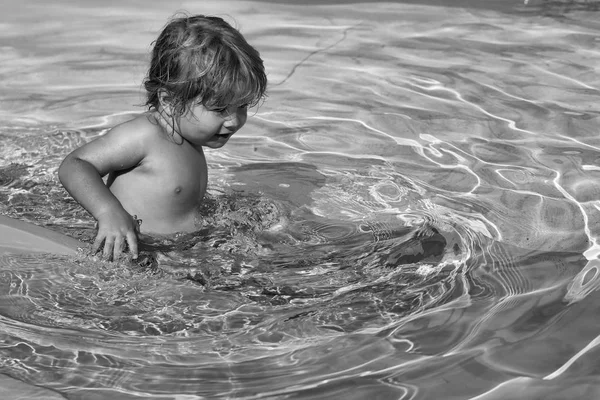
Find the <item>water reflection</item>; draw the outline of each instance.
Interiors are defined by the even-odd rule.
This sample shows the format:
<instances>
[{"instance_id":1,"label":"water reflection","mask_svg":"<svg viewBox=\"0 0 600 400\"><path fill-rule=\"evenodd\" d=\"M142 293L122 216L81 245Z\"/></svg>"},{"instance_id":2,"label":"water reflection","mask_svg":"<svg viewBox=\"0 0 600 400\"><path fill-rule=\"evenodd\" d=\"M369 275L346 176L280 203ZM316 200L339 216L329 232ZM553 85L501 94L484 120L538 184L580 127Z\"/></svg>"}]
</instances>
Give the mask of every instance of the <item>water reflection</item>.
<instances>
[{"instance_id":1,"label":"water reflection","mask_svg":"<svg viewBox=\"0 0 600 400\"><path fill-rule=\"evenodd\" d=\"M267 103L251 113L247 126L223 149L209 153L210 187L198 232L176 238L145 238L145 264L115 266L83 258L0 255L0 370L21 394L37 385L65 398L345 398L553 398L598 397L594 357L598 343L598 189L597 98L600 82L596 72L598 25L593 7L573 6L563 13L559 4L547 2L527 8L520 1L501 14L495 7L446 8L404 3L300 6L227 1L181 4L193 12L234 15L242 31L264 56L272 85ZM141 16L135 0L129 0L108 12L104 6L31 2L34 14L11 3L12 18L1 17L2 71L0 212L88 240L93 236L93 222L60 188L54 172L65 153L136 113L147 45L172 11L173 4L146 4ZM44 23L32 23L43 13Z\"/></svg>"}]
</instances>

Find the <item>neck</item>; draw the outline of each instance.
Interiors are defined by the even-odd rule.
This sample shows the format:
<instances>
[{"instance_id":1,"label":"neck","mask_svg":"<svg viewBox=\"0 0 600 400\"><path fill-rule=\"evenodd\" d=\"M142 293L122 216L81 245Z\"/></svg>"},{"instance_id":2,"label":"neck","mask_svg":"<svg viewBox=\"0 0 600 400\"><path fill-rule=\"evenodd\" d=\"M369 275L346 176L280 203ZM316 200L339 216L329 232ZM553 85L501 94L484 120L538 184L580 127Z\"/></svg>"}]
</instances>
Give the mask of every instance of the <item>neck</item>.
<instances>
[{"instance_id":1,"label":"neck","mask_svg":"<svg viewBox=\"0 0 600 400\"><path fill-rule=\"evenodd\" d=\"M173 117L162 109L152 111L151 116L153 118L157 125L161 127L167 138L177 144L183 144L185 139L177 132L177 119Z\"/></svg>"}]
</instances>

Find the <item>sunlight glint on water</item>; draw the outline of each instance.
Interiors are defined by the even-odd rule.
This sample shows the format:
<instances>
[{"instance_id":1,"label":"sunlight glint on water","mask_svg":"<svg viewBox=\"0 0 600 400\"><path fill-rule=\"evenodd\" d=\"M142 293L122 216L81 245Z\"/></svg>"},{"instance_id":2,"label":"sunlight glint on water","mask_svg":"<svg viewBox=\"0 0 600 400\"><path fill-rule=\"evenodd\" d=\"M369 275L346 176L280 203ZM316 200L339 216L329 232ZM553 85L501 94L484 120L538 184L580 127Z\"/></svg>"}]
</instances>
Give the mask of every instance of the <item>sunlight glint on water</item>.
<instances>
[{"instance_id":1,"label":"sunlight glint on water","mask_svg":"<svg viewBox=\"0 0 600 400\"><path fill-rule=\"evenodd\" d=\"M66 153L143 110L141 87L151 41L175 10L221 15L233 22L264 57L270 83L268 98L224 149L207 152L211 176L198 232L175 239L147 239L141 265L113 265L79 257L0 254L0 387L8 396L50 399L199 399L203 398L386 399L588 399L600 396L594 357L598 344L600 197L598 124L600 15L595 3L488 1L467 8L442 6L431 0L416 4L385 2L326 5L261 3L252 1L150 3L128 0L109 7L99 2L9 1L0 19L0 213L91 241L94 221L65 194L56 177L56 169Z\"/></svg>"}]
</instances>

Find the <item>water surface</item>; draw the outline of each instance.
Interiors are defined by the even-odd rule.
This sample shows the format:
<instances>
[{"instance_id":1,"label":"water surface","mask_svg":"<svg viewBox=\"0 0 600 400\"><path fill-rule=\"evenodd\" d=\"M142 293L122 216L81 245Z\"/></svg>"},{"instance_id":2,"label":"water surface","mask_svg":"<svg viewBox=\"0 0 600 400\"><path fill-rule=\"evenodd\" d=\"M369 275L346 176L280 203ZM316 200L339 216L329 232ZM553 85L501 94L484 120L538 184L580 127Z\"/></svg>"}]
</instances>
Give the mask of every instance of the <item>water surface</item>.
<instances>
[{"instance_id":1,"label":"water surface","mask_svg":"<svg viewBox=\"0 0 600 400\"><path fill-rule=\"evenodd\" d=\"M598 120L600 19L593 3L489 2L448 7L438 2L343 2L288 4L246 1L152 3L127 0L107 6L107 2L9 0L0 19L0 212L89 241L93 234L93 221L61 188L55 173L62 158L71 150L140 112L144 101L141 86L151 42L174 10L221 15L237 26L264 58L270 83L268 98L224 149L209 152L210 187L200 231L184 237L148 243L148 264L141 266L107 264L87 259L40 255L0 255L0 386L10 394L49 399L199 399L203 398L342 399L451 399L596 398L600 393L595 356L599 340L598 241L600 209Z\"/></svg>"}]
</instances>

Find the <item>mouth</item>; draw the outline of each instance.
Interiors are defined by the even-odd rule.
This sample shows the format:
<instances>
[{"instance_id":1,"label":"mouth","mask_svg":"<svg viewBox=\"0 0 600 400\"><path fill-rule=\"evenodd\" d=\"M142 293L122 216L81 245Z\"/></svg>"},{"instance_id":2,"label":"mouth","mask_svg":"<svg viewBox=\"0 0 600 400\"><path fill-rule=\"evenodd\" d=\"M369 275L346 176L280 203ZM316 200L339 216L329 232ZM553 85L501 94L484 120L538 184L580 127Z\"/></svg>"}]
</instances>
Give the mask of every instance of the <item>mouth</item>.
<instances>
[{"instance_id":1,"label":"mouth","mask_svg":"<svg viewBox=\"0 0 600 400\"><path fill-rule=\"evenodd\" d=\"M218 139L228 139L232 136L234 132L228 132L224 133L219 133L215 134L215 137Z\"/></svg>"}]
</instances>

